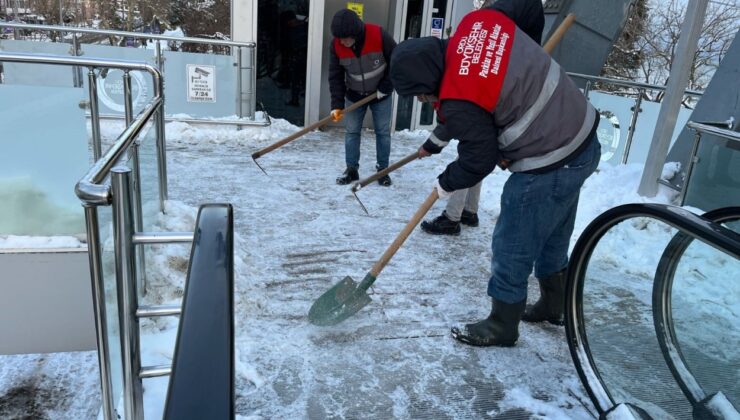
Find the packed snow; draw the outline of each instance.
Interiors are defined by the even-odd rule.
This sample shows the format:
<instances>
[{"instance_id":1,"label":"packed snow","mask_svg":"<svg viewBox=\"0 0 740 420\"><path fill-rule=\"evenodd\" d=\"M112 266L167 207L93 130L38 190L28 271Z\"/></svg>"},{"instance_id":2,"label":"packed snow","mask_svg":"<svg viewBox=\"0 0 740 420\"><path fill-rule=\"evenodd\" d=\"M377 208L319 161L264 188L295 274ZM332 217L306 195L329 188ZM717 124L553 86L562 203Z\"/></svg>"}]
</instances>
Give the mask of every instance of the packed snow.
<instances>
[{"instance_id":1,"label":"packed snow","mask_svg":"<svg viewBox=\"0 0 740 420\"><path fill-rule=\"evenodd\" d=\"M306 314L313 300L348 274L358 281L370 269L432 189L433 180L456 155L454 142L440 155L413 162L393 173L391 188L369 185L357 193L371 215L364 214L347 186L335 185L334 178L344 170L343 134L339 130L316 131L258 159L269 175L263 174L250 158L252 153L300 129L276 118L270 127L236 129L232 126L211 126L174 122L167 124L169 195L165 215L158 215L154 231L192 231L198 204L227 201L235 206L235 223L237 415L241 418L533 418L572 419L591 418L598 415L577 376L562 327L545 324L520 324L520 340L515 348L472 348L450 338L449 327L486 317L491 305L485 292L490 268L490 236L500 210L499 193L510 174L497 170L484 180L477 228L464 227L460 237L432 237L416 229L386 267L371 290L372 302L355 316L332 328L309 325ZM606 373L619 370L600 349L634 346L629 339L616 343L599 333L617 313L625 295L634 309L624 321L653 326L648 318L652 280L663 248L677 231L656 221L634 218L612 229L596 249L585 292L584 312L593 315L586 329L595 332L595 358L604 361ZM636 164L613 166L604 162L583 187L571 248L588 223L606 210L625 203L673 203L675 192L661 186L658 196L648 199L636 193L643 167ZM182 296L190 248L185 245L155 245L146 247L149 285L143 304L178 304ZM155 318L141 322L143 366L169 364L177 330L177 318ZM714 261L701 275L687 278L687 306L710 295L702 292L714 273L738 272L738 263L710 248L697 250L682 272L691 273L710 256ZM29 364L41 362L27 356L0 356L0 417L4 417L3 394L17 386ZM146 418L162 417L167 378L144 380ZM413 152L430 133L419 130L394 133L391 162ZM737 326L739 284L718 284L715 276L711 288L728 287L724 320ZM365 178L374 172L374 134L364 131L360 175ZM69 398L98 392L94 366L81 383L63 383L71 388ZM43 355L42 359L77 365L95 364L89 353ZM731 336L713 352L737 366L736 336ZM89 404L68 404L64 417L89 418ZM113 139L122 127L111 121L102 128L105 136ZM32 239L5 237L0 243L11 249ZM534 277L530 279L530 302L539 295ZM439 201L426 217L432 218L441 212L445 203ZM615 382L628 398L631 384ZM663 175L671 175L678 167L667 165Z\"/></svg>"}]
</instances>

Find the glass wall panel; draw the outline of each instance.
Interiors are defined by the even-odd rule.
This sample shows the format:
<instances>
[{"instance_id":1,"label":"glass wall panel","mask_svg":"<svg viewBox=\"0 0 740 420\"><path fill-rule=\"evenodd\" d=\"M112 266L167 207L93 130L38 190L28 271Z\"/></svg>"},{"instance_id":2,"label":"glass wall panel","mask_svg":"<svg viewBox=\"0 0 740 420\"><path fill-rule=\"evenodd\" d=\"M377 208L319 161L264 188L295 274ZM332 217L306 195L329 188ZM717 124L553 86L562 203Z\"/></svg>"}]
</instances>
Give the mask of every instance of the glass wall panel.
<instances>
[{"instance_id":1,"label":"glass wall panel","mask_svg":"<svg viewBox=\"0 0 740 420\"><path fill-rule=\"evenodd\" d=\"M740 261L698 241L693 241L682 255L677 265L671 292L672 304L671 310L677 342L686 365L704 391L708 396L721 391L736 408L740 409L740 349ZM740 231L740 224L736 222L724 225L729 228Z\"/></svg>"},{"instance_id":2,"label":"glass wall panel","mask_svg":"<svg viewBox=\"0 0 740 420\"><path fill-rule=\"evenodd\" d=\"M698 160L694 165L687 187L685 204L699 208L706 211L739 204L740 200L740 142L730 140L707 134L702 134L697 153Z\"/></svg>"},{"instance_id":3,"label":"glass wall panel","mask_svg":"<svg viewBox=\"0 0 740 420\"><path fill-rule=\"evenodd\" d=\"M167 115L183 114L193 117L231 117L237 115L237 73L235 57L228 55L203 54L166 51L164 55L165 59L164 73L165 87L165 105Z\"/></svg>"},{"instance_id":4,"label":"glass wall panel","mask_svg":"<svg viewBox=\"0 0 740 420\"><path fill-rule=\"evenodd\" d=\"M615 164L621 164L632 118L632 114L635 103L635 98L615 95L591 90L589 94L589 100L599 111L602 117L598 130L599 139L602 145L602 160ZM647 101L642 101L635 128L629 152L627 163L645 163L651 143L661 104ZM678 114L676 127L671 142L673 144L689 119L692 111L681 107Z\"/></svg>"},{"instance_id":5,"label":"glass wall panel","mask_svg":"<svg viewBox=\"0 0 740 420\"><path fill-rule=\"evenodd\" d=\"M123 71L113 69L103 72L97 81L98 85L99 111L104 114L124 115L123 82ZM152 50L101 45L92 45L86 44L81 46L84 57L135 61L148 63L155 66L155 58ZM131 73L132 102L135 115L144 108L153 96L153 86L151 76L145 72L133 71ZM87 69L83 69L82 76L84 86L87 92Z\"/></svg>"},{"instance_id":6,"label":"glass wall panel","mask_svg":"<svg viewBox=\"0 0 740 420\"><path fill-rule=\"evenodd\" d=\"M156 128L154 124L150 124L146 132L139 136L139 159L141 186L141 193L143 216L143 227L145 231L151 231L160 211L159 194L159 179L156 142Z\"/></svg>"},{"instance_id":7,"label":"glass wall panel","mask_svg":"<svg viewBox=\"0 0 740 420\"><path fill-rule=\"evenodd\" d=\"M626 220L609 230L596 246L588 265L583 290L583 317L588 341L595 366L605 385L617 403L632 402L645 409L655 418L691 419L691 406L676 383L664 358L655 333L652 311L652 294L654 275L664 248L676 232L674 228L652 219L635 218Z\"/></svg>"},{"instance_id":8,"label":"glass wall panel","mask_svg":"<svg viewBox=\"0 0 740 420\"><path fill-rule=\"evenodd\" d=\"M13 63L5 62L0 66L3 70L3 84L41 85L46 86L74 87L74 68L68 66ZM20 40L0 40L0 51L7 52L69 56L72 49L71 44L61 43L26 41Z\"/></svg>"},{"instance_id":9,"label":"glass wall panel","mask_svg":"<svg viewBox=\"0 0 740 420\"><path fill-rule=\"evenodd\" d=\"M115 271L115 264L114 243L112 221L112 206L101 206L97 208L101 247L102 277L104 288L107 334L108 341L113 404L121 418L123 418L123 407L116 407L121 400L123 385L123 369L121 351L119 318Z\"/></svg>"},{"instance_id":10,"label":"glass wall panel","mask_svg":"<svg viewBox=\"0 0 740 420\"><path fill-rule=\"evenodd\" d=\"M83 209L74 192L75 185L90 167L85 116L79 103L87 97L80 88L0 85L0 124L3 128L3 133L0 137L0 227L0 234L47 236L81 234L85 232Z\"/></svg>"},{"instance_id":11,"label":"glass wall panel","mask_svg":"<svg viewBox=\"0 0 740 420\"><path fill-rule=\"evenodd\" d=\"M304 122L306 68L307 64L308 16L309 0L260 0L258 5L257 56L257 98L265 107L271 116L285 119L295 125L302 126ZM328 50L324 49L328 61Z\"/></svg>"}]
</instances>

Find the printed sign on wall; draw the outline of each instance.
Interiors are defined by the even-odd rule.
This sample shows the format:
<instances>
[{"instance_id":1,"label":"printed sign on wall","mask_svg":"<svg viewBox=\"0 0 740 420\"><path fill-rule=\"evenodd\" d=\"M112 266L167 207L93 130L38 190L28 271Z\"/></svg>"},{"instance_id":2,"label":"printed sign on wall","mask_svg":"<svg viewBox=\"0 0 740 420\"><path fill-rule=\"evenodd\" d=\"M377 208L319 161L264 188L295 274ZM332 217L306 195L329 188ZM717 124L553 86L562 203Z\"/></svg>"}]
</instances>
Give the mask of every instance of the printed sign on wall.
<instances>
[{"instance_id":1,"label":"printed sign on wall","mask_svg":"<svg viewBox=\"0 0 740 420\"><path fill-rule=\"evenodd\" d=\"M364 19L363 15L364 7L363 3L353 2L348 2L347 5L347 9L354 11L358 15L361 20L365 20Z\"/></svg>"},{"instance_id":2,"label":"printed sign on wall","mask_svg":"<svg viewBox=\"0 0 740 420\"><path fill-rule=\"evenodd\" d=\"M433 36L441 39L442 37L443 30L444 24L444 19L442 18L432 18L431 27L431 36Z\"/></svg>"},{"instance_id":3,"label":"printed sign on wall","mask_svg":"<svg viewBox=\"0 0 740 420\"><path fill-rule=\"evenodd\" d=\"M187 102L212 103L216 101L216 95L215 76L216 66L201 65L187 64L187 87L188 85Z\"/></svg>"}]
</instances>

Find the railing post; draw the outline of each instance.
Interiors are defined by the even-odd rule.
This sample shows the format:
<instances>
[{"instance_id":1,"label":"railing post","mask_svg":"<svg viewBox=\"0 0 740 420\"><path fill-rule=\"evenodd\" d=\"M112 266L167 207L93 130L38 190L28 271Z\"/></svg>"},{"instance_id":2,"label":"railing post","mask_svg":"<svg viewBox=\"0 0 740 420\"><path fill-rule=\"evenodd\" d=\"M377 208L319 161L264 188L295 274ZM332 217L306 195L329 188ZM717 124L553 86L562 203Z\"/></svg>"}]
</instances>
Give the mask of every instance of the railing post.
<instances>
[{"instance_id":1,"label":"railing post","mask_svg":"<svg viewBox=\"0 0 740 420\"><path fill-rule=\"evenodd\" d=\"M694 140L689 158L687 163L686 174L684 181L681 187L679 198L679 205L682 206L685 204L685 201L694 166L698 161L697 153L699 147L699 143L701 139L701 132L697 130L694 137Z\"/></svg>"},{"instance_id":2,"label":"railing post","mask_svg":"<svg viewBox=\"0 0 740 420\"><path fill-rule=\"evenodd\" d=\"M587 98L585 99L589 99L590 89L591 91L592 82L589 80L587 80L585 84L584 91L584 96Z\"/></svg>"},{"instance_id":3,"label":"railing post","mask_svg":"<svg viewBox=\"0 0 740 420\"><path fill-rule=\"evenodd\" d=\"M96 205L83 204L85 214L89 261L91 277L92 298L96 329L96 337L100 375L102 408L104 420L114 420L118 418L116 414L113 399L113 392L111 372L110 347L108 336L106 302L102 263L102 252L99 234L99 225Z\"/></svg>"},{"instance_id":4,"label":"railing post","mask_svg":"<svg viewBox=\"0 0 740 420\"><path fill-rule=\"evenodd\" d=\"M116 276L121 344L121 352L123 364L123 399L125 416L127 420L143 420L143 386L139 374L141 369L139 323L136 314L138 303L136 288L136 275L133 237L134 225L130 183L131 170L123 166L116 166L111 171L111 182L113 213L113 229L115 253Z\"/></svg>"},{"instance_id":5,"label":"railing post","mask_svg":"<svg viewBox=\"0 0 740 420\"><path fill-rule=\"evenodd\" d=\"M247 67L248 87L249 85L248 94L248 105L247 116L251 121L255 121L256 99L256 47L254 46L249 47L249 63Z\"/></svg>"},{"instance_id":6,"label":"railing post","mask_svg":"<svg viewBox=\"0 0 740 420\"><path fill-rule=\"evenodd\" d=\"M77 66L72 67L73 77L73 87L83 87L81 69ZM79 42L77 36L74 32L72 35L72 47L69 53L73 56L79 56L80 51L79 48Z\"/></svg>"},{"instance_id":7,"label":"railing post","mask_svg":"<svg viewBox=\"0 0 740 420\"><path fill-rule=\"evenodd\" d=\"M133 173L134 193L133 197L134 201L133 205L134 211L135 231L139 232L143 231L142 187L141 180L141 174L139 152L139 146L136 141L130 145L129 153L132 161ZM133 122L133 111L131 81L130 71L126 70L123 76L125 114L126 128ZM138 260L137 269L137 277L138 281L137 288L140 297L146 295L146 288L147 284L145 266L145 250L143 246L136 247Z\"/></svg>"},{"instance_id":8,"label":"railing post","mask_svg":"<svg viewBox=\"0 0 740 420\"><path fill-rule=\"evenodd\" d=\"M243 64L243 56L242 58L243 51L242 47L237 47L236 49L237 55L236 53L237 81L236 91L237 103L237 114L240 119L244 117L243 109L244 93L242 72ZM237 126L238 129L241 129L241 126Z\"/></svg>"},{"instance_id":9,"label":"railing post","mask_svg":"<svg viewBox=\"0 0 740 420\"><path fill-rule=\"evenodd\" d=\"M164 63L161 51L161 46L159 40L155 40L156 65L158 69L163 75L164 71Z\"/></svg>"},{"instance_id":10,"label":"railing post","mask_svg":"<svg viewBox=\"0 0 740 420\"><path fill-rule=\"evenodd\" d=\"M88 76L88 82L90 105L93 152L95 162L101 157L102 153L100 130L99 109L97 91L97 78L95 74L95 67L89 67Z\"/></svg>"},{"instance_id":11,"label":"railing post","mask_svg":"<svg viewBox=\"0 0 740 420\"><path fill-rule=\"evenodd\" d=\"M161 96L161 101L159 105L159 110L157 111L155 123L158 160L158 172L160 207L160 212L165 213L165 202L168 198L167 181L166 143L165 136L165 104L163 80L161 73L154 79L154 85L155 95Z\"/></svg>"},{"instance_id":12,"label":"railing post","mask_svg":"<svg viewBox=\"0 0 740 420\"><path fill-rule=\"evenodd\" d=\"M624 150L622 157L622 165L627 163L632 141L633 139L636 128L636 124L639 114L641 111L641 106L642 98L645 92L645 89L639 87L638 91L638 95L633 106L633 110L627 137Z\"/></svg>"}]
</instances>

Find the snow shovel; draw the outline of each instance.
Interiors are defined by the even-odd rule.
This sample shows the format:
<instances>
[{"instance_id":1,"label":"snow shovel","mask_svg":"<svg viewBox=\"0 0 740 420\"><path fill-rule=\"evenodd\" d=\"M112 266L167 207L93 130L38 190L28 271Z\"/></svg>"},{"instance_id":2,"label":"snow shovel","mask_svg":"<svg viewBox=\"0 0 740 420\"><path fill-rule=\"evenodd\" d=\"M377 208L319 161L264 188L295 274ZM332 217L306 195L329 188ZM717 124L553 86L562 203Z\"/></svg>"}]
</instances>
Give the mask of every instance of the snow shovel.
<instances>
[{"instance_id":1,"label":"snow shovel","mask_svg":"<svg viewBox=\"0 0 740 420\"><path fill-rule=\"evenodd\" d=\"M266 174L263 168L257 163L257 159L266 154L293 141L314 130L327 124L332 121L331 115L330 115L309 126L304 128L297 132L274 143L252 154L251 156L256 165ZM347 113L352 111L368 103L377 97L377 92L375 92L344 109L342 112Z\"/></svg>"},{"instance_id":2,"label":"snow shovel","mask_svg":"<svg viewBox=\"0 0 740 420\"><path fill-rule=\"evenodd\" d=\"M418 150L393 164L369 177L355 182L351 187L353 194L365 213L369 215L367 210L357 195L357 192L362 188L412 161L420 158Z\"/></svg>"},{"instance_id":3,"label":"snow shovel","mask_svg":"<svg viewBox=\"0 0 740 420\"><path fill-rule=\"evenodd\" d=\"M320 326L329 326L338 324L359 311L372 300L366 292L369 287L374 283L383 269L437 200L438 196L436 188L426 199L395 239L382 256L365 276L358 285L349 275L318 298L310 308L308 316L311 323Z\"/></svg>"}]
</instances>

